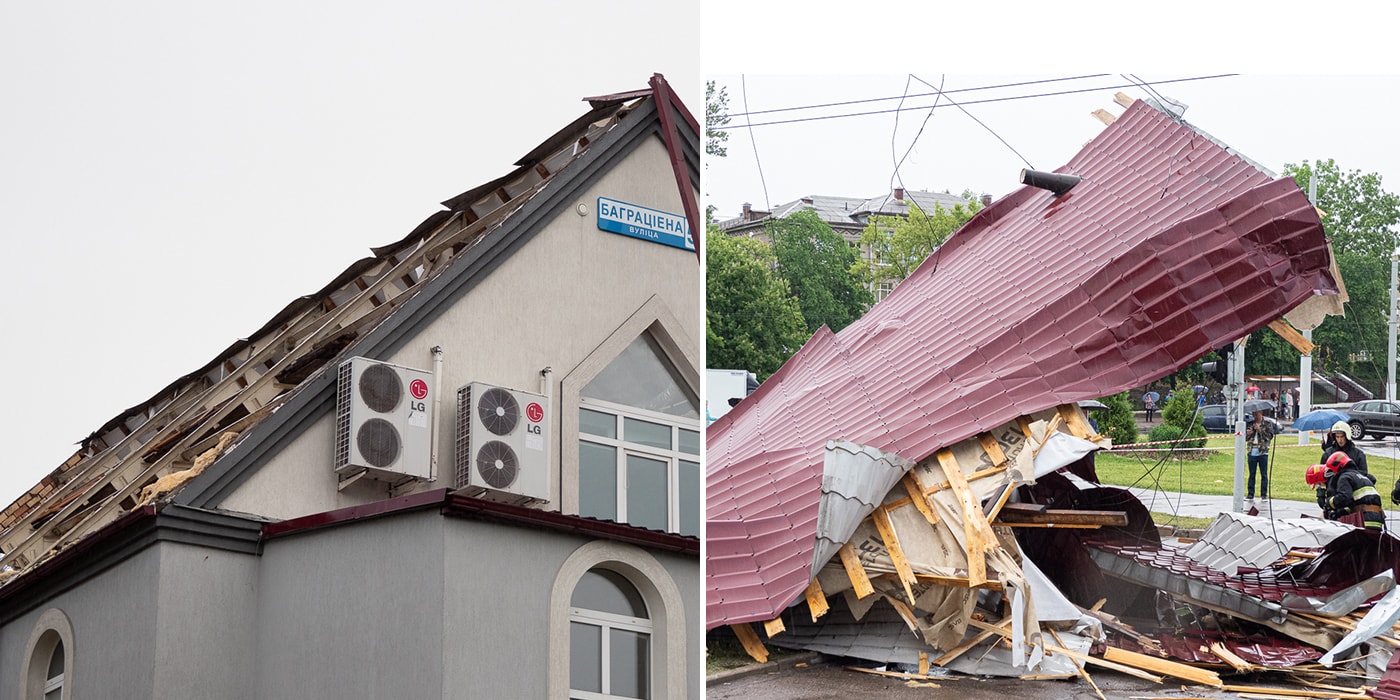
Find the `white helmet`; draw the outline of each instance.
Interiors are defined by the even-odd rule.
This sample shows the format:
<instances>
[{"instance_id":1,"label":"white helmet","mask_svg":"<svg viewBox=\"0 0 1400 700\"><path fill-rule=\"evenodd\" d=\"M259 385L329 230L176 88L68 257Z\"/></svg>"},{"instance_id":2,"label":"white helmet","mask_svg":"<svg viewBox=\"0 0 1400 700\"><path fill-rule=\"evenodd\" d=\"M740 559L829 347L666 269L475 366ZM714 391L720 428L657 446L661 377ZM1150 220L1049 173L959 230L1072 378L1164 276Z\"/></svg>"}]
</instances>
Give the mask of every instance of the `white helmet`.
<instances>
[{"instance_id":1,"label":"white helmet","mask_svg":"<svg viewBox=\"0 0 1400 700\"><path fill-rule=\"evenodd\" d=\"M1350 427L1347 422L1339 420L1333 424L1329 432L1336 433L1343 433L1350 437Z\"/></svg>"}]
</instances>

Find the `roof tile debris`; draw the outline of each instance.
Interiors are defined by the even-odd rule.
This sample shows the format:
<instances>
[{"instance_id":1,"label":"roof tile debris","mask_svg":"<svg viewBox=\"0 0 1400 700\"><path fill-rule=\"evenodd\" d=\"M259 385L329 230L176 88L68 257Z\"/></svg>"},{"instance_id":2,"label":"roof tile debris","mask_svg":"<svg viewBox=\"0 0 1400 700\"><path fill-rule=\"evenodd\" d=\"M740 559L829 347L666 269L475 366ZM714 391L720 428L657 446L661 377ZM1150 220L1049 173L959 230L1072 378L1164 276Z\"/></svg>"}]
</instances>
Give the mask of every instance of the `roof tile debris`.
<instances>
[{"instance_id":1,"label":"roof tile debris","mask_svg":"<svg viewBox=\"0 0 1400 700\"><path fill-rule=\"evenodd\" d=\"M1163 543L1147 510L1128 490L1094 484L1093 450L1107 445L1076 404L1154 381L1322 296L1337 294L1331 256L1317 213L1292 180L1279 180L1180 119L1138 101L1059 171L1081 179L1063 195L1025 186L980 211L887 298L838 335L821 328L778 372L707 430L707 627L730 625L755 648L750 622L765 622L773 642L884 662L954 664L982 673L1033 674L1070 658L1152 678L1171 677L1222 687L1216 668L1230 672L1307 661L1308 673L1328 673L1313 661L1338 642L1386 587L1384 571L1400 570L1395 539L1321 521L1261 522L1225 514L1199 543ZM999 646L999 664L968 662ZM867 490L888 489L874 508ZM1233 644L1211 637L1228 629Z\"/></svg>"}]
</instances>

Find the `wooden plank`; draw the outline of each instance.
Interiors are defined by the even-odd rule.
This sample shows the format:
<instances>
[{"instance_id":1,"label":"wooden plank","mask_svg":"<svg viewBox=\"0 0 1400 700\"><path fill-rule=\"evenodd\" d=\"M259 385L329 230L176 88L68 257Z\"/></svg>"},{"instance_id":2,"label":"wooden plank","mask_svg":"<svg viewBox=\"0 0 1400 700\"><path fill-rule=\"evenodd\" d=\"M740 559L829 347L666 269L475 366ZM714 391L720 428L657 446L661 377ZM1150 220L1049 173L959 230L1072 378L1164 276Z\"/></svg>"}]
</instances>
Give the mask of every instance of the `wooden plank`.
<instances>
[{"instance_id":1,"label":"wooden plank","mask_svg":"<svg viewBox=\"0 0 1400 700\"><path fill-rule=\"evenodd\" d=\"M919 654L919 660L918 667L920 676L927 676L930 669L930 665L929 658L926 652L921 651Z\"/></svg>"},{"instance_id":2,"label":"wooden plank","mask_svg":"<svg viewBox=\"0 0 1400 700\"><path fill-rule=\"evenodd\" d=\"M1114 100L1117 104L1126 108L1131 106L1135 100L1126 94L1120 91L1120 92L1115 93Z\"/></svg>"},{"instance_id":3,"label":"wooden plank","mask_svg":"<svg viewBox=\"0 0 1400 700\"><path fill-rule=\"evenodd\" d=\"M1224 662L1230 666L1237 672L1248 672L1254 668L1252 664L1232 652L1220 642L1214 642L1209 645L1209 650Z\"/></svg>"},{"instance_id":4,"label":"wooden plank","mask_svg":"<svg viewBox=\"0 0 1400 700\"><path fill-rule=\"evenodd\" d=\"M763 624L766 636L770 639L781 632L785 631L785 625L780 617L777 617Z\"/></svg>"},{"instance_id":5,"label":"wooden plank","mask_svg":"<svg viewBox=\"0 0 1400 700\"><path fill-rule=\"evenodd\" d=\"M900 580L904 587L910 604L914 604L914 596L912 592L912 585L915 581L914 574L901 547L885 507L877 507L871 516L882 539L889 553Z\"/></svg>"},{"instance_id":6,"label":"wooden plank","mask_svg":"<svg viewBox=\"0 0 1400 700\"><path fill-rule=\"evenodd\" d=\"M1117 116L1103 109L1096 109L1091 114L1106 126L1111 125L1116 121Z\"/></svg>"},{"instance_id":7,"label":"wooden plank","mask_svg":"<svg viewBox=\"0 0 1400 700\"><path fill-rule=\"evenodd\" d=\"M808 604L813 623L829 611L829 606L818 580L814 578L809 584L805 591L805 597Z\"/></svg>"},{"instance_id":8,"label":"wooden plank","mask_svg":"<svg viewBox=\"0 0 1400 700\"><path fill-rule=\"evenodd\" d=\"M838 554L852 584L854 592L860 600L875 592L866 572L854 550L853 546L848 542L839 549Z\"/></svg>"},{"instance_id":9,"label":"wooden plank","mask_svg":"<svg viewBox=\"0 0 1400 700\"><path fill-rule=\"evenodd\" d=\"M1269 323L1268 327L1302 354L1310 355L1314 348L1314 344L1306 338L1285 319L1278 319Z\"/></svg>"},{"instance_id":10,"label":"wooden plank","mask_svg":"<svg viewBox=\"0 0 1400 700\"><path fill-rule=\"evenodd\" d=\"M936 456L958 498L963 511L965 542L968 565L968 577L974 587L987 581L985 553L998 546L978 502L975 498L956 458L949 449L939 450Z\"/></svg>"},{"instance_id":11,"label":"wooden plank","mask_svg":"<svg viewBox=\"0 0 1400 700\"><path fill-rule=\"evenodd\" d=\"M1010 466L1004 463L999 465L974 472L965 476L968 482L975 481L1005 472ZM938 484L924 487L924 493L930 496L941 491L950 489L952 484L948 481L943 481ZM884 504L884 507L891 510L912 504L912 499L907 497Z\"/></svg>"},{"instance_id":12,"label":"wooden plank","mask_svg":"<svg viewBox=\"0 0 1400 700\"><path fill-rule=\"evenodd\" d=\"M748 622L730 625L747 653L756 661L760 663L766 663L768 659L768 652Z\"/></svg>"},{"instance_id":13,"label":"wooden plank","mask_svg":"<svg viewBox=\"0 0 1400 700\"><path fill-rule=\"evenodd\" d=\"M985 516L988 522L991 523L997 519L1002 509L1006 506L1008 501L1014 490L1014 485L1010 483L1006 483L1001 487L996 499L991 508L987 510Z\"/></svg>"},{"instance_id":14,"label":"wooden plank","mask_svg":"<svg viewBox=\"0 0 1400 700\"><path fill-rule=\"evenodd\" d=\"M1007 503L1000 512L1000 521L996 524L1030 523L1062 525L1125 526L1129 523L1127 513L1120 511L1096 510L1051 509L1033 504Z\"/></svg>"},{"instance_id":15,"label":"wooden plank","mask_svg":"<svg viewBox=\"0 0 1400 700\"><path fill-rule=\"evenodd\" d=\"M1062 404L1057 408L1057 413L1069 428L1072 435L1089 440L1099 437L1099 433L1089 425L1082 411L1076 404Z\"/></svg>"},{"instance_id":16,"label":"wooden plank","mask_svg":"<svg viewBox=\"0 0 1400 700\"><path fill-rule=\"evenodd\" d=\"M1008 460L997 439L989 433L982 433L977 436L983 449L989 456L994 466L1002 466L1007 465Z\"/></svg>"},{"instance_id":17,"label":"wooden plank","mask_svg":"<svg viewBox=\"0 0 1400 700\"><path fill-rule=\"evenodd\" d=\"M868 674L907 680L913 680L926 681L927 677L914 674L873 669L851 666L845 666L844 670L859 672ZM921 687L942 687L932 683L921 684Z\"/></svg>"},{"instance_id":18,"label":"wooden plank","mask_svg":"<svg viewBox=\"0 0 1400 700\"><path fill-rule=\"evenodd\" d=\"M1075 663L1075 668L1078 673L1091 687L1101 700L1107 700L1103 693L1094 682L1092 678L1090 677L1084 664ZM1056 631L1052 628L1047 628L1059 646L1064 648L1065 644Z\"/></svg>"},{"instance_id":19,"label":"wooden plank","mask_svg":"<svg viewBox=\"0 0 1400 700\"><path fill-rule=\"evenodd\" d=\"M1139 678L1158 683L1162 683L1162 678L1136 668L1116 663L1070 650L1059 646L1046 644L1046 651L1062 655L1077 660L1118 671ZM1000 634L1004 638L1010 639L1011 632L998 626L987 623L974 618L967 621L970 626Z\"/></svg>"},{"instance_id":20,"label":"wooden plank","mask_svg":"<svg viewBox=\"0 0 1400 700\"><path fill-rule=\"evenodd\" d=\"M1328 698L1336 698L1340 700L1373 700L1370 696L1364 693L1348 694L1340 694L1336 691L1311 691L1296 689L1232 685L1221 685L1220 689L1228 692L1245 693L1256 693L1278 695L1293 697Z\"/></svg>"},{"instance_id":21,"label":"wooden plank","mask_svg":"<svg viewBox=\"0 0 1400 700\"><path fill-rule=\"evenodd\" d=\"M909 470L901 480L909 494L910 500L931 525L938 525L939 519L933 507L915 470Z\"/></svg>"},{"instance_id":22,"label":"wooden plank","mask_svg":"<svg viewBox=\"0 0 1400 700\"><path fill-rule=\"evenodd\" d=\"M1217 673L1168 660L1115 648L1109 646L1102 657L1106 660L1141 669L1153 673L1174 677L1196 683L1219 688L1223 684Z\"/></svg>"},{"instance_id":23,"label":"wooden plank","mask_svg":"<svg viewBox=\"0 0 1400 700\"><path fill-rule=\"evenodd\" d=\"M954 660L995 634L1004 634L1004 628L1011 624L1012 619L1008 617L995 625L995 629L983 629L975 635L932 661L933 664L942 667Z\"/></svg>"},{"instance_id":24,"label":"wooden plank","mask_svg":"<svg viewBox=\"0 0 1400 700\"><path fill-rule=\"evenodd\" d=\"M929 583L951 587L962 588L976 588L988 590L1002 590L1002 586L999 581L991 579L975 585L968 578L958 577L952 577L924 574L915 574L916 580L921 583Z\"/></svg>"}]
</instances>

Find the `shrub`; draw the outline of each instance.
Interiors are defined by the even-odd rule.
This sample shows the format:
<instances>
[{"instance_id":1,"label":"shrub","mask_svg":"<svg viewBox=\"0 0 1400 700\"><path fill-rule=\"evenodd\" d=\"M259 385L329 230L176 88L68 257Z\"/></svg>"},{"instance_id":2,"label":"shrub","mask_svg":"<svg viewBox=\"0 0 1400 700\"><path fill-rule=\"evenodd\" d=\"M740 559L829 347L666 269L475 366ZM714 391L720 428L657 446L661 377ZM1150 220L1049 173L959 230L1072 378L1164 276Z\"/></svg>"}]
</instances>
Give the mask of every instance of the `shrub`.
<instances>
[{"instance_id":1,"label":"shrub","mask_svg":"<svg viewBox=\"0 0 1400 700\"><path fill-rule=\"evenodd\" d=\"M1155 442L1180 439L1184 437L1197 437L1194 431L1185 434L1181 427L1166 423L1153 427L1149 434L1149 441ZM1201 448L1205 446L1205 432L1203 427L1198 426L1201 439L1188 442L1176 443L1174 450ZM1172 445L1162 445L1157 448L1165 451L1174 449Z\"/></svg>"},{"instance_id":2,"label":"shrub","mask_svg":"<svg viewBox=\"0 0 1400 700\"><path fill-rule=\"evenodd\" d=\"M1127 391L1111 396L1102 398L1101 402L1108 407L1106 411L1100 411L1097 420L1099 424L1099 431L1110 438L1115 445L1134 443L1138 441L1138 434L1132 406Z\"/></svg>"}]
</instances>

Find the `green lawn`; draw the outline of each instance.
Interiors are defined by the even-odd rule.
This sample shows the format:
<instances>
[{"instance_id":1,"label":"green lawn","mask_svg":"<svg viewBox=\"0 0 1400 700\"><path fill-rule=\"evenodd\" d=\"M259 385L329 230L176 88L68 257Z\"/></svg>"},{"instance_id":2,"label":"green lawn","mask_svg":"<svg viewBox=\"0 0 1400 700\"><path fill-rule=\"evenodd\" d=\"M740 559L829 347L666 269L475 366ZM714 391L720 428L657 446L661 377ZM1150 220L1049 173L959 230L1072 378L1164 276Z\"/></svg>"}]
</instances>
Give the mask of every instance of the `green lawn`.
<instances>
[{"instance_id":1,"label":"green lawn","mask_svg":"<svg viewBox=\"0 0 1400 700\"><path fill-rule=\"evenodd\" d=\"M1234 480L1234 436L1208 437L1207 450L1178 452L1138 452L1119 455L1100 452L1095 455L1096 470L1102 483L1123 486L1136 486L1166 491L1215 495L1232 495ZM1314 438L1310 445L1298 446L1296 434L1283 434L1275 439L1270 461L1270 494L1272 498L1302 501L1315 501L1314 489L1306 485L1303 477L1306 467L1320 460L1320 442ZM1386 501L1400 471L1395 458L1367 455L1368 470L1377 480L1377 487ZM1400 445L1388 443L1400 457Z\"/></svg>"}]
</instances>

